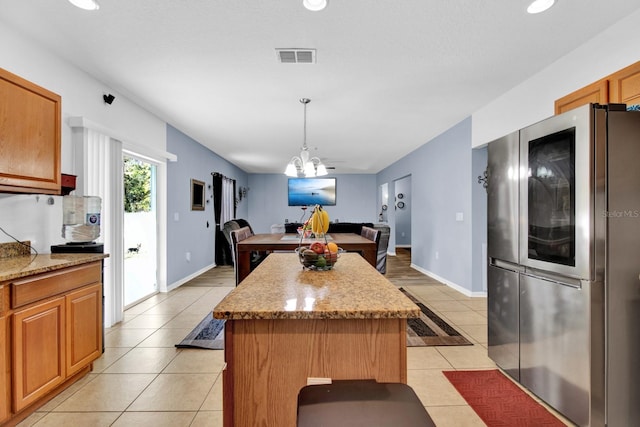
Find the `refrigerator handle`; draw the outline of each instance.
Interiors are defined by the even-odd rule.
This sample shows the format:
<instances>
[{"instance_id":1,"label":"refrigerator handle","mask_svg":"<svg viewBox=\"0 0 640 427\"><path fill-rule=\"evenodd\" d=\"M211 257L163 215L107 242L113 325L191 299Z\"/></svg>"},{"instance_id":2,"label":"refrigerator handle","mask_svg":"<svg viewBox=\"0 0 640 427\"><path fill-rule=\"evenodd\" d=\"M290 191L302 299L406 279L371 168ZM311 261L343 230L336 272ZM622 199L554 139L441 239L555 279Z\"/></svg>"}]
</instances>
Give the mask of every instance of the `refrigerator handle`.
<instances>
[{"instance_id":1,"label":"refrigerator handle","mask_svg":"<svg viewBox=\"0 0 640 427\"><path fill-rule=\"evenodd\" d=\"M495 258L491 257L489 259L489 265L508 270L516 272L520 272L522 273L526 270L523 266L510 262Z\"/></svg>"}]
</instances>

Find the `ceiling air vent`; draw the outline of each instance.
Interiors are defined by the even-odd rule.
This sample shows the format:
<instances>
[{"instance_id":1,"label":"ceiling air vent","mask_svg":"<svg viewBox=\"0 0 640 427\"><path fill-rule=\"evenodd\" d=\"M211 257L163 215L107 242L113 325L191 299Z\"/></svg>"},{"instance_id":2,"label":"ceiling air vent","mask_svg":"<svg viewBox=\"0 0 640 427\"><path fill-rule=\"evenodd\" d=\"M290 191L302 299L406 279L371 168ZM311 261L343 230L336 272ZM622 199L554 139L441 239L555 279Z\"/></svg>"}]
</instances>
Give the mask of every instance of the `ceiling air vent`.
<instances>
[{"instance_id":1,"label":"ceiling air vent","mask_svg":"<svg viewBox=\"0 0 640 427\"><path fill-rule=\"evenodd\" d=\"M308 63L306 64L316 63L316 49L276 49L277 56L280 63Z\"/></svg>"}]
</instances>

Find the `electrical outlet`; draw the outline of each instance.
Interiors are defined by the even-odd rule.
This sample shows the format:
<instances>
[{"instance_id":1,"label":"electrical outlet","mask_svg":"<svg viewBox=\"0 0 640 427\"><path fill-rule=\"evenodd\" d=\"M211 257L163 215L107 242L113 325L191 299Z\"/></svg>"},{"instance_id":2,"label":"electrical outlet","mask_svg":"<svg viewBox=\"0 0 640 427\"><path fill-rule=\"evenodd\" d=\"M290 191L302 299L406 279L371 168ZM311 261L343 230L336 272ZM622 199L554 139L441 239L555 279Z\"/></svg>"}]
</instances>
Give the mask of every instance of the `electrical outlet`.
<instances>
[{"instance_id":1,"label":"electrical outlet","mask_svg":"<svg viewBox=\"0 0 640 427\"><path fill-rule=\"evenodd\" d=\"M185 255L186 261L189 262L191 261L191 254L190 252L186 252Z\"/></svg>"},{"instance_id":2,"label":"electrical outlet","mask_svg":"<svg viewBox=\"0 0 640 427\"><path fill-rule=\"evenodd\" d=\"M439 253L437 250L435 253L435 259L438 260L439 258Z\"/></svg>"}]
</instances>

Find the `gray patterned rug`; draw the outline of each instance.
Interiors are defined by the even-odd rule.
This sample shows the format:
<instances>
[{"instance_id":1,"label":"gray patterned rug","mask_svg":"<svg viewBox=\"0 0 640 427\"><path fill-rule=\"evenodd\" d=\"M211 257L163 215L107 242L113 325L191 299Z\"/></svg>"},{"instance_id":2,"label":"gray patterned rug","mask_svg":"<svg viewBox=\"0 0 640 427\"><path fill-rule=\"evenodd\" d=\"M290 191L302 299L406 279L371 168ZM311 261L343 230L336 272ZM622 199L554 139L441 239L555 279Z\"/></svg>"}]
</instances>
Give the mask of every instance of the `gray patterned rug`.
<instances>
[{"instance_id":1,"label":"gray patterned rug","mask_svg":"<svg viewBox=\"0 0 640 427\"><path fill-rule=\"evenodd\" d=\"M225 320L214 319L210 313L179 343L174 346L178 348L195 348L217 350L224 349L224 326Z\"/></svg>"},{"instance_id":2,"label":"gray patterned rug","mask_svg":"<svg viewBox=\"0 0 640 427\"><path fill-rule=\"evenodd\" d=\"M398 288L421 309L421 314L419 318L407 319L407 347L428 346L442 346L473 345L454 328L427 307L413 295L404 289ZM175 345L178 348L195 348L219 350L224 349L224 320L214 319L210 312L180 343Z\"/></svg>"}]
</instances>

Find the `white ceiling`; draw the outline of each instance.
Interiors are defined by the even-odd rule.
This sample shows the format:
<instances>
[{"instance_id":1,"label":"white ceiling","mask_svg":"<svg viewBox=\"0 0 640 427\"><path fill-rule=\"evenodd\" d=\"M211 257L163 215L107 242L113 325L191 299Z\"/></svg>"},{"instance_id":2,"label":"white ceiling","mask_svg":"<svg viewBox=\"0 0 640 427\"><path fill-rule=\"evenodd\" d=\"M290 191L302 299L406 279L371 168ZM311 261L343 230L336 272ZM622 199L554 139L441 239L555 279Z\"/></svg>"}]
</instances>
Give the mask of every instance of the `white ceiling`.
<instances>
[{"instance_id":1,"label":"white ceiling","mask_svg":"<svg viewBox=\"0 0 640 427\"><path fill-rule=\"evenodd\" d=\"M303 108L298 99L306 97L312 100L308 107L307 142L311 150L338 173L375 173L399 159L640 7L638 0L559 0L550 11L537 15L526 14L527 0L331 0L326 10L319 12L306 11L299 0L102 0L98 12L83 11L62 0L4 0L0 2L0 20L30 36L106 84L106 89L122 94L249 173L281 173L292 155L298 154L303 140ZM277 61L276 48L317 48L317 64L282 64Z\"/></svg>"}]
</instances>

